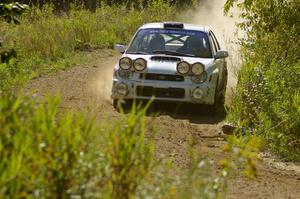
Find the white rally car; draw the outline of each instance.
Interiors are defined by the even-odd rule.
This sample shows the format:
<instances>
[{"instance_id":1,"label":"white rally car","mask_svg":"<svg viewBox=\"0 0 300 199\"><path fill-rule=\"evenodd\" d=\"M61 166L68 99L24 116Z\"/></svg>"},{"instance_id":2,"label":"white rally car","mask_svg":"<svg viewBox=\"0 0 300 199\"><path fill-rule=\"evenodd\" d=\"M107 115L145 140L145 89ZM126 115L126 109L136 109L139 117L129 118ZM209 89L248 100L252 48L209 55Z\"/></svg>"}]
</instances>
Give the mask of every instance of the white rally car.
<instances>
[{"instance_id":1,"label":"white rally car","mask_svg":"<svg viewBox=\"0 0 300 199\"><path fill-rule=\"evenodd\" d=\"M175 22L165 22L163 23L152 23L146 24L139 28L129 45L128 48L122 45L116 45L116 47L123 55L114 69L112 92L111 96L116 108L118 100L125 101L135 99L147 100L153 97L157 100L194 103L199 104L211 105L216 108L220 107L224 104L227 81L227 67L225 58L228 57L228 52L221 49L219 44L213 32L208 28L195 25Z\"/></svg>"}]
</instances>

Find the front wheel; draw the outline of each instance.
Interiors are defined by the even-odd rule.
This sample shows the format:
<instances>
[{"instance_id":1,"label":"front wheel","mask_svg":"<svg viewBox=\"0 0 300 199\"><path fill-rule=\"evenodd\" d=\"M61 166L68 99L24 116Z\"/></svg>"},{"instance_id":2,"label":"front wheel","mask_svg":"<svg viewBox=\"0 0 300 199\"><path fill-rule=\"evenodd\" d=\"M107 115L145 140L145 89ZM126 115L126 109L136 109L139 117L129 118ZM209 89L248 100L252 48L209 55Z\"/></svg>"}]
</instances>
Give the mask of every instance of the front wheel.
<instances>
[{"instance_id":1,"label":"front wheel","mask_svg":"<svg viewBox=\"0 0 300 199\"><path fill-rule=\"evenodd\" d=\"M215 102L213 106L215 110L219 110L223 108L224 108L225 101L225 97L223 93L221 93L215 96Z\"/></svg>"},{"instance_id":2,"label":"front wheel","mask_svg":"<svg viewBox=\"0 0 300 199\"><path fill-rule=\"evenodd\" d=\"M217 81L217 84L215 92L214 104L211 107L211 113L212 111L213 115L220 114L224 114L226 112L225 109L225 92L223 87L220 91L218 88L219 78ZM224 88L224 85L223 86ZM225 87L226 89L226 86Z\"/></svg>"},{"instance_id":3,"label":"front wheel","mask_svg":"<svg viewBox=\"0 0 300 199\"><path fill-rule=\"evenodd\" d=\"M112 103L114 108L117 109L118 107L118 101L120 100L115 99L114 98Z\"/></svg>"}]
</instances>

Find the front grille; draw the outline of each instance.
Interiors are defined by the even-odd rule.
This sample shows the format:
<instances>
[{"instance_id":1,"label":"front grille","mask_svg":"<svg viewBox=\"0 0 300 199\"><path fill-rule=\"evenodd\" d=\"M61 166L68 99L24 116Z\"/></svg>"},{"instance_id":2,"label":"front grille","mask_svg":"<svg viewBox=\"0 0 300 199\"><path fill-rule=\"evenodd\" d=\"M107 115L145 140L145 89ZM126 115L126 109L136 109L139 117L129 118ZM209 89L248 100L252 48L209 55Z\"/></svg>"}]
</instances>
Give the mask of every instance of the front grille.
<instances>
[{"instance_id":1,"label":"front grille","mask_svg":"<svg viewBox=\"0 0 300 199\"><path fill-rule=\"evenodd\" d=\"M153 61L160 61L175 62L180 62L181 60L180 58L176 57L162 56L152 56L150 59Z\"/></svg>"},{"instance_id":2,"label":"front grille","mask_svg":"<svg viewBox=\"0 0 300 199\"><path fill-rule=\"evenodd\" d=\"M184 76L178 75L173 75L159 74L151 73L147 73L145 74L140 74L140 79L149 80L167 81L175 81L180 82L184 81Z\"/></svg>"},{"instance_id":3,"label":"front grille","mask_svg":"<svg viewBox=\"0 0 300 199\"><path fill-rule=\"evenodd\" d=\"M137 95L139 96L150 97L152 96L157 97L174 98L184 98L185 96L185 90L181 88L156 88L149 86L139 86L135 89L137 89Z\"/></svg>"}]
</instances>

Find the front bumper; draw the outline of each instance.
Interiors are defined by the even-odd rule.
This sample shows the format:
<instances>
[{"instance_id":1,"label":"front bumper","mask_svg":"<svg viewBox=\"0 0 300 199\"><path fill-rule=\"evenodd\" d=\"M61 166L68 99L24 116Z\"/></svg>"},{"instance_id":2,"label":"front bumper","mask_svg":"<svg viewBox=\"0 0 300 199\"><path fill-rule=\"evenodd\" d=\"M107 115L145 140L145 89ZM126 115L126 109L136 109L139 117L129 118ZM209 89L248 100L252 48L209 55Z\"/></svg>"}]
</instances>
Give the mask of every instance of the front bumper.
<instances>
[{"instance_id":1,"label":"front bumper","mask_svg":"<svg viewBox=\"0 0 300 199\"><path fill-rule=\"evenodd\" d=\"M111 97L113 99L132 99L149 100L154 96L154 100L164 101L185 102L189 103L200 104L213 105L215 97L216 83L217 75L212 75L207 81L201 84L197 84L190 82L181 82L165 81L137 80L128 80L117 77L113 78L112 94ZM117 88L117 84L124 84L127 86L127 90L126 94L119 94ZM200 88L203 92L202 97L197 99L193 96L193 92L195 88Z\"/></svg>"}]
</instances>

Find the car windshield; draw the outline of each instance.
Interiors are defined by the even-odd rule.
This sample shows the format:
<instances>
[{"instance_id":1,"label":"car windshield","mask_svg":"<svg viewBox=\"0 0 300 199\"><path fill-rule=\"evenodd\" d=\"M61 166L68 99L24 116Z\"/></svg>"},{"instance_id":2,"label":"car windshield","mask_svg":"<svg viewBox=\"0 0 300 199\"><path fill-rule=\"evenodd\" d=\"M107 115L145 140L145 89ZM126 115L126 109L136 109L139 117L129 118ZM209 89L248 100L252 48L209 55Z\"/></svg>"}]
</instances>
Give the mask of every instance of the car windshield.
<instances>
[{"instance_id":1,"label":"car windshield","mask_svg":"<svg viewBox=\"0 0 300 199\"><path fill-rule=\"evenodd\" d=\"M141 29L137 34L131 44L126 53L131 54L164 54L178 56L184 56L206 58L212 58L212 54L207 34L203 32L199 31L187 30L163 29Z\"/></svg>"}]
</instances>

